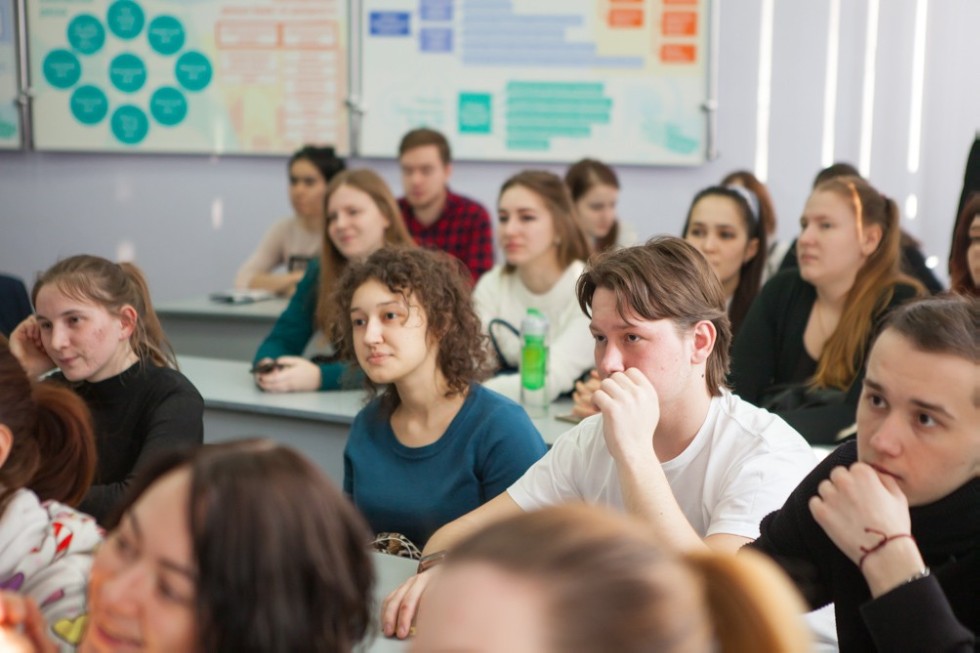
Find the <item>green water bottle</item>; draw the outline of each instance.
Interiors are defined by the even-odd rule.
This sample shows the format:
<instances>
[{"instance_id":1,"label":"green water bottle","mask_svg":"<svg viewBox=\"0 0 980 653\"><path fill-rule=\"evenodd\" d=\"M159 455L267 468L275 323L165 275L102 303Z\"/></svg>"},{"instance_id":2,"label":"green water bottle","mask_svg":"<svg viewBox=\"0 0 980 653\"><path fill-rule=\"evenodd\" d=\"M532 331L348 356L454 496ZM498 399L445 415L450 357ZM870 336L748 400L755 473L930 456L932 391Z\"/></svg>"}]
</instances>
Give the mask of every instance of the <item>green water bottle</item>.
<instances>
[{"instance_id":1,"label":"green water bottle","mask_svg":"<svg viewBox=\"0 0 980 653\"><path fill-rule=\"evenodd\" d=\"M521 326L522 347L520 365L521 389L521 402L531 417L546 416L550 402L547 390L548 348L547 340L549 325L547 318L537 309L529 308Z\"/></svg>"}]
</instances>

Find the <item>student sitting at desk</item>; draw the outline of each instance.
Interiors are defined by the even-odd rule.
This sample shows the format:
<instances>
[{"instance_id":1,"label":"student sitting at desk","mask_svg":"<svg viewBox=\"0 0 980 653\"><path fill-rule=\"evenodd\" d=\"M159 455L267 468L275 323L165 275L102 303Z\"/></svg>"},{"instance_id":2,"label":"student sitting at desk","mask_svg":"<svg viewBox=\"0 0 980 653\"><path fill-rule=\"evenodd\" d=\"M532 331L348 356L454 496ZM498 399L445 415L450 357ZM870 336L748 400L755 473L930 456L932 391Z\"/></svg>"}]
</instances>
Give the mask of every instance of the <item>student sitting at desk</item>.
<instances>
[{"instance_id":1,"label":"student sitting at desk","mask_svg":"<svg viewBox=\"0 0 980 653\"><path fill-rule=\"evenodd\" d=\"M56 368L61 369L51 382L67 382L84 400L93 414L98 460L95 481L79 508L102 521L111 513L138 472L159 454L178 448L200 445L203 440L203 401L197 390L177 369L176 360L152 306L143 274L132 263L117 264L99 257L79 255L58 262L39 277L32 292L36 314L21 323L11 337L11 349L32 378Z\"/></svg>"},{"instance_id":2,"label":"student sitting at desk","mask_svg":"<svg viewBox=\"0 0 980 653\"><path fill-rule=\"evenodd\" d=\"M791 576L813 609L833 602L841 652L974 651L980 634L980 341L980 300L945 296L901 306L889 316L870 353L857 415L857 437L830 454L794 491L781 509L764 518L754 547L770 555Z\"/></svg>"},{"instance_id":3,"label":"student sitting at desk","mask_svg":"<svg viewBox=\"0 0 980 653\"><path fill-rule=\"evenodd\" d=\"M620 185L615 170L600 161L586 158L575 163L566 170L564 181L569 190L575 209L576 217L593 251L602 252L615 247L631 246L636 243L637 238L632 228L618 218L616 209L619 197Z\"/></svg>"},{"instance_id":4,"label":"student sitting at desk","mask_svg":"<svg viewBox=\"0 0 980 653\"><path fill-rule=\"evenodd\" d=\"M595 365L604 379L593 399L601 414L586 419L558 439L550 451L505 492L434 533L423 552L420 572L387 597L381 619L385 633L406 637L426 584L439 567L428 568L462 539L494 520L551 505L579 501L606 505L638 516L650 523L664 548L685 551L710 549L732 552L757 536L760 519L779 505L816 462L807 443L778 417L740 400L723 387L731 333L721 284L701 254L678 238L657 238L644 245L609 252L595 258L577 283L576 295L581 311L591 313L590 329L594 339Z\"/></svg>"},{"instance_id":5,"label":"student sitting at desk","mask_svg":"<svg viewBox=\"0 0 980 653\"><path fill-rule=\"evenodd\" d=\"M374 572L365 544L369 534L362 518L315 466L291 449L261 439L204 446L193 452L175 453L158 461L140 480L93 562L88 588L88 616L68 631L83 653L181 652L351 653L371 627L370 609ZM45 652L50 650L34 607L18 595L0 593L0 637L31 639L19 650Z\"/></svg>"},{"instance_id":6,"label":"student sitting at desk","mask_svg":"<svg viewBox=\"0 0 980 653\"><path fill-rule=\"evenodd\" d=\"M498 496L546 452L546 445L521 406L478 383L487 375L487 352L478 317L472 307L469 282L462 264L440 252L418 249L391 248L379 250L364 263L350 265L338 283L336 301L341 356L360 364L372 394L384 387L382 396L374 399L354 418L344 456L344 488L376 532L398 532L422 547L436 529Z\"/></svg>"},{"instance_id":7,"label":"student sitting at desk","mask_svg":"<svg viewBox=\"0 0 980 653\"><path fill-rule=\"evenodd\" d=\"M833 443L841 432L853 424L870 337L876 325L889 310L913 297L922 287L899 271L899 211L894 201L883 196L860 177L839 177L819 184L807 200L801 220L802 231L798 241L800 268L781 272L764 284L733 343L730 381L734 391L744 399L778 413L813 444Z\"/></svg>"},{"instance_id":8,"label":"student sitting at desk","mask_svg":"<svg viewBox=\"0 0 980 653\"><path fill-rule=\"evenodd\" d=\"M240 268L235 278L235 287L268 290L281 295L291 295L304 274L307 263L319 253L324 231L324 196L330 180L345 168L344 161L336 156L333 148L305 146L291 156L288 164L289 196L295 215L276 222L264 236L258 248ZM286 272L274 272L280 266L287 266Z\"/></svg>"},{"instance_id":9,"label":"student sitting at desk","mask_svg":"<svg viewBox=\"0 0 980 653\"><path fill-rule=\"evenodd\" d=\"M344 171L334 178L325 192L326 230L322 243L322 257L311 262L288 305L255 355L255 381L261 389L268 392L289 392L339 389L346 366L339 362L314 363L300 356L317 330L327 333L334 318L334 305L330 300L336 281L350 261L362 260L387 244L411 244L411 239L405 227L393 195L384 181L370 169Z\"/></svg>"},{"instance_id":10,"label":"student sitting at desk","mask_svg":"<svg viewBox=\"0 0 980 653\"><path fill-rule=\"evenodd\" d=\"M536 309L549 320L548 340L550 348L547 371L546 387L551 400L572 389L576 380L593 366L587 320L573 301L575 284L583 270L589 251L584 235L577 223L569 192L560 178L550 172L529 170L514 175L503 184L498 202L499 225L498 234L506 261L483 276L474 290L474 301L485 331L491 335L502 372L487 382L487 386L515 400L519 394L520 378L516 371L521 353L520 326L529 309Z\"/></svg>"}]
</instances>

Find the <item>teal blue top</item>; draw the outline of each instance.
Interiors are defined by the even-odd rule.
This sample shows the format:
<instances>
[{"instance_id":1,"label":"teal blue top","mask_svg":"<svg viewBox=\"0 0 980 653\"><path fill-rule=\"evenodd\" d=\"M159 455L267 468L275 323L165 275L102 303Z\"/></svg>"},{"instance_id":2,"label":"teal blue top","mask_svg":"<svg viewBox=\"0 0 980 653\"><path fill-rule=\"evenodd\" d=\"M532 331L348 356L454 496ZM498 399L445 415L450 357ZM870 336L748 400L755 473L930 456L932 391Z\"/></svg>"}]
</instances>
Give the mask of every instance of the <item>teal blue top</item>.
<instances>
[{"instance_id":1,"label":"teal blue top","mask_svg":"<svg viewBox=\"0 0 980 653\"><path fill-rule=\"evenodd\" d=\"M270 333L261 344L254 358L255 363L264 358L275 359L285 355L301 356L316 331L316 311L319 288L320 266L318 259L313 259L308 266L305 274L298 284L295 292L286 308L277 320ZM343 383L348 366L341 362L319 363L321 374L320 390L336 390L347 384Z\"/></svg>"},{"instance_id":2,"label":"teal blue top","mask_svg":"<svg viewBox=\"0 0 980 653\"><path fill-rule=\"evenodd\" d=\"M391 427L389 417L380 411L380 399L375 399L359 412L352 424L344 456L344 490L367 519L374 532L397 532L406 536L421 548L439 527L467 513L503 492L546 452L547 447L523 408L513 401L479 384L473 384L462 406L442 436L430 445L410 448L400 443Z\"/></svg>"}]
</instances>

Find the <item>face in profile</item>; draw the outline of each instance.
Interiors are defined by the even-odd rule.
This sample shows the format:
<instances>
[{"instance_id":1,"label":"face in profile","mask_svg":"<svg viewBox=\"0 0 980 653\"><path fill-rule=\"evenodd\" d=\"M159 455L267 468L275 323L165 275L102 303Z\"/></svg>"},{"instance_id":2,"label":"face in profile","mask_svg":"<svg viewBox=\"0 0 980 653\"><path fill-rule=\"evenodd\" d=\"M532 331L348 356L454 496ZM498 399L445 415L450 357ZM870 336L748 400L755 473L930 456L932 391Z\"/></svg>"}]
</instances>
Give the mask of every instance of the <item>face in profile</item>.
<instances>
[{"instance_id":1,"label":"face in profile","mask_svg":"<svg viewBox=\"0 0 980 653\"><path fill-rule=\"evenodd\" d=\"M451 166L443 163L437 145L423 145L408 150L401 156L399 160L405 197L410 205L417 210L430 207L441 201L449 179Z\"/></svg>"},{"instance_id":2,"label":"face in profile","mask_svg":"<svg viewBox=\"0 0 980 653\"><path fill-rule=\"evenodd\" d=\"M109 535L97 553L91 571L88 596L89 619L84 639L78 650L82 653L120 653L134 651L158 653L182 653L198 650L195 610L197 572L191 546L188 511L190 472L180 468L164 476L150 487L124 516L116 530Z\"/></svg>"},{"instance_id":3,"label":"face in profile","mask_svg":"<svg viewBox=\"0 0 980 653\"><path fill-rule=\"evenodd\" d=\"M362 260L384 245L385 230L390 226L389 220L366 192L348 185L342 185L333 192L329 199L327 207L327 229L329 238L340 253L348 260Z\"/></svg>"},{"instance_id":4,"label":"face in profile","mask_svg":"<svg viewBox=\"0 0 980 653\"><path fill-rule=\"evenodd\" d=\"M476 653L544 653L552 650L548 638L548 618L545 589L540 582L505 572L490 564L472 562L445 569L427 591L425 609L420 612L417 628L411 651L415 653L438 651L464 651Z\"/></svg>"},{"instance_id":5,"label":"face in profile","mask_svg":"<svg viewBox=\"0 0 980 653\"><path fill-rule=\"evenodd\" d=\"M509 188L501 194L498 204L499 238L507 263L519 268L526 265L552 261L557 264L556 235L553 216L539 195L527 188L515 185Z\"/></svg>"},{"instance_id":6,"label":"face in profile","mask_svg":"<svg viewBox=\"0 0 980 653\"><path fill-rule=\"evenodd\" d=\"M816 286L845 283L850 288L855 276L874 248L881 233L877 226L866 228L860 235L855 214L850 202L836 192L824 190L814 192L807 201L801 221L801 232L797 244L797 253L801 278Z\"/></svg>"},{"instance_id":7,"label":"face in profile","mask_svg":"<svg viewBox=\"0 0 980 653\"><path fill-rule=\"evenodd\" d=\"M361 285L352 296L350 315L354 348L361 369L376 384L414 382L431 385L436 375L438 346L429 335L425 311L412 294L407 300L400 294L392 292L386 285L375 279L370 279Z\"/></svg>"},{"instance_id":8,"label":"face in profile","mask_svg":"<svg viewBox=\"0 0 980 653\"><path fill-rule=\"evenodd\" d=\"M324 198L327 187L327 183L318 168L307 159L301 159L294 160L289 169L289 195L291 204L296 215L317 221L322 220L324 209Z\"/></svg>"},{"instance_id":9,"label":"face in profile","mask_svg":"<svg viewBox=\"0 0 980 653\"><path fill-rule=\"evenodd\" d=\"M922 352L896 331L888 329L879 336L870 354L864 386L857 413L859 459L875 468L878 474L893 477L913 507L928 504L946 496L980 474L980 371L973 361L950 354Z\"/></svg>"},{"instance_id":10,"label":"face in profile","mask_svg":"<svg viewBox=\"0 0 980 653\"><path fill-rule=\"evenodd\" d=\"M45 351L70 382L85 381L98 382L115 376L123 371L131 364L132 348L129 341L134 325L135 311L127 306L128 314L115 315L99 304L73 298L64 293L54 283L41 286L36 299L36 316Z\"/></svg>"},{"instance_id":11,"label":"face in profile","mask_svg":"<svg viewBox=\"0 0 980 653\"><path fill-rule=\"evenodd\" d=\"M727 295L731 296L738 286L742 266L758 253L759 239L749 237L748 229L737 203L732 198L719 195L705 195L693 206L684 239L703 254L724 287Z\"/></svg>"},{"instance_id":12,"label":"face in profile","mask_svg":"<svg viewBox=\"0 0 980 653\"><path fill-rule=\"evenodd\" d=\"M973 218L969 231L969 243L967 251L967 262L973 284L975 288L980 288L980 213Z\"/></svg>"},{"instance_id":13,"label":"face in profile","mask_svg":"<svg viewBox=\"0 0 980 653\"><path fill-rule=\"evenodd\" d=\"M601 239L610 233L617 219L616 210L620 190L613 186L604 184L594 184L576 203L576 213L583 231L594 240Z\"/></svg>"}]
</instances>

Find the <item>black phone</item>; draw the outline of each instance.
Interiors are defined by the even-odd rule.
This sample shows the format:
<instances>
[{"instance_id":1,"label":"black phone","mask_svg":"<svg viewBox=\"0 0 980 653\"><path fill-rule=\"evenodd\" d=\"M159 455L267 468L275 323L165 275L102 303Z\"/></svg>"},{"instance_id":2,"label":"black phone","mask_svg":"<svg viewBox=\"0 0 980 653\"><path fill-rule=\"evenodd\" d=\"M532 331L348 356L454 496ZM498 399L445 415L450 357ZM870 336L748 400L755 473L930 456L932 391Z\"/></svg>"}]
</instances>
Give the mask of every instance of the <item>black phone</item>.
<instances>
[{"instance_id":1,"label":"black phone","mask_svg":"<svg viewBox=\"0 0 980 653\"><path fill-rule=\"evenodd\" d=\"M305 271L312 259L311 257L304 257L302 256L294 255L289 257L287 265L287 270L290 272L301 271Z\"/></svg>"},{"instance_id":2,"label":"black phone","mask_svg":"<svg viewBox=\"0 0 980 653\"><path fill-rule=\"evenodd\" d=\"M256 364L252 367L250 371L251 374L265 374L283 368L283 365L275 361L267 361Z\"/></svg>"}]
</instances>

